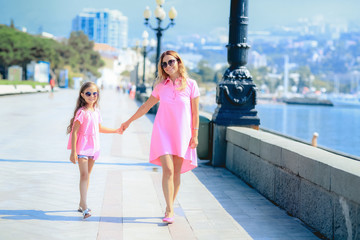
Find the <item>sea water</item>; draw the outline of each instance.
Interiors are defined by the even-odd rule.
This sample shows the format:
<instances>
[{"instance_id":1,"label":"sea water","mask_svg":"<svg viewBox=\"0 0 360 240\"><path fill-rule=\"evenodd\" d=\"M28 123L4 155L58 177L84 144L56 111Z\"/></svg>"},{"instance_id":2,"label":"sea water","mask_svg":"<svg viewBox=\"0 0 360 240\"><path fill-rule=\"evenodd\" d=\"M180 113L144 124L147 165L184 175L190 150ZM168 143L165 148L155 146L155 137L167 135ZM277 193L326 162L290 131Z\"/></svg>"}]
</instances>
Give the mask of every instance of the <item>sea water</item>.
<instances>
[{"instance_id":1,"label":"sea water","mask_svg":"<svg viewBox=\"0 0 360 240\"><path fill-rule=\"evenodd\" d=\"M360 108L331 107L323 106L291 105L275 103L257 104L255 108L258 112L258 116L260 119L260 128L276 131L282 134L300 139L306 142L311 143L314 132L318 132L318 145L329 149L359 157L360 155ZM205 106L203 110L212 113L218 105L214 104Z\"/></svg>"}]
</instances>

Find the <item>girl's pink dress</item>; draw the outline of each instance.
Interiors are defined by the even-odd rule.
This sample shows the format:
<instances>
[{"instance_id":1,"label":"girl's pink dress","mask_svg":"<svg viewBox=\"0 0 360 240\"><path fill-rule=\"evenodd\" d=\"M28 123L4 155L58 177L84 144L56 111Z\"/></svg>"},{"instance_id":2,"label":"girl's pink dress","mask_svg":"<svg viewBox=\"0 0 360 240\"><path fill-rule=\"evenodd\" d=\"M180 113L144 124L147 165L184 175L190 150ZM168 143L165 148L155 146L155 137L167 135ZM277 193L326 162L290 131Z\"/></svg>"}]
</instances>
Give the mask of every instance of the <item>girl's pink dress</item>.
<instances>
[{"instance_id":1,"label":"girl's pink dress","mask_svg":"<svg viewBox=\"0 0 360 240\"><path fill-rule=\"evenodd\" d=\"M161 101L154 122L150 147L150 162L157 165L161 166L160 156L168 154L172 155L176 155L184 159L182 166L181 173L191 170L197 166L197 156L196 149L190 148L189 143L190 144L192 124L191 105L191 99L199 96L199 90L196 81L191 79L187 79L187 86L183 91L176 90L180 85L180 81L176 80L174 85L168 77L164 82L157 85L151 94Z\"/></svg>"},{"instance_id":2,"label":"girl's pink dress","mask_svg":"<svg viewBox=\"0 0 360 240\"><path fill-rule=\"evenodd\" d=\"M98 109L95 109L95 111L89 111L84 108L80 108L77 112L74 119L74 123L78 120L80 123L80 127L78 132L76 148L77 155L93 156L95 161L98 157L100 152L99 131L99 125L102 121L100 113ZM72 130L69 137L68 145L67 149L71 149Z\"/></svg>"}]
</instances>

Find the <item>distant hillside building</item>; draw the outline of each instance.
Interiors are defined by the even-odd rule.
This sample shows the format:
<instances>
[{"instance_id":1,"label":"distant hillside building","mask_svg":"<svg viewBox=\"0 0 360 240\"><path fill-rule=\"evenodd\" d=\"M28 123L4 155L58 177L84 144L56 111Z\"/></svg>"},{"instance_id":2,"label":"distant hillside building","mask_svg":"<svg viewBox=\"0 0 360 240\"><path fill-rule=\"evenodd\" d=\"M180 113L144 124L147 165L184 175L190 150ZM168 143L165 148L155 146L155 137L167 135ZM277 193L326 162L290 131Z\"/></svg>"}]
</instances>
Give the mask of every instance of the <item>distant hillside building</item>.
<instances>
[{"instance_id":1,"label":"distant hillside building","mask_svg":"<svg viewBox=\"0 0 360 240\"><path fill-rule=\"evenodd\" d=\"M250 51L249 57L248 60L248 64L254 67L255 68L263 67L267 66L267 61L266 56L265 54L261 54L256 51Z\"/></svg>"},{"instance_id":2,"label":"distant hillside building","mask_svg":"<svg viewBox=\"0 0 360 240\"><path fill-rule=\"evenodd\" d=\"M107 44L101 43L95 43L93 49L95 51L99 52L100 55L104 57L114 59L118 57L120 50L111 46Z\"/></svg>"},{"instance_id":3,"label":"distant hillside building","mask_svg":"<svg viewBox=\"0 0 360 240\"><path fill-rule=\"evenodd\" d=\"M97 43L104 43L109 45L118 49L127 48L128 28L128 18L121 13L120 11L116 10L102 9L104 10L88 9L83 9L83 11L74 18L72 22L72 31L83 31L90 39Z\"/></svg>"}]
</instances>

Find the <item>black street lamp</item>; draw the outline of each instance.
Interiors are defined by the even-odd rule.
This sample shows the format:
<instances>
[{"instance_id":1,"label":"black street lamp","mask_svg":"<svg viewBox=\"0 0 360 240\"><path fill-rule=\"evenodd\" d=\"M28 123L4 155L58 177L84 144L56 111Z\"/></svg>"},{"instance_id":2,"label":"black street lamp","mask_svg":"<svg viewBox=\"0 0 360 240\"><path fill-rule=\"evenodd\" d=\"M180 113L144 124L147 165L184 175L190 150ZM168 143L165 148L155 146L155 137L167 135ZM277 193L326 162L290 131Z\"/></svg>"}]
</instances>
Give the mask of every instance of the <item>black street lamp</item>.
<instances>
[{"instance_id":1,"label":"black street lamp","mask_svg":"<svg viewBox=\"0 0 360 240\"><path fill-rule=\"evenodd\" d=\"M145 25L156 32L157 40L157 42L156 64L157 64L160 58L161 46L161 42L162 32L166 30L171 26L175 25L174 20L177 16L177 12L174 7L171 7L169 13L169 17L170 21L166 27L162 29L161 25L162 21L166 18L166 14L162 6L164 4L165 0L156 0L157 6L154 12L155 16L157 20L157 27L152 27L150 23L149 24L149 19L151 16L151 12L148 6L146 8L143 15L145 19ZM155 76L157 76L157 66Z\"/></svg>"},{"instance_id":2,"label":"black street lamp","mask_svg":"<svg viewBox=\"0 0 360 240\"><path fill-rule=\"evenodd\" d=\"M153 50L153 42L152 44L153 39L150 40L152 40L150 43L150 48L148 48L149 42L148 37L149 35L147 31L144 31L142 35L143 38L142 45L143 48L141 52L143 55L143 70L142 83L137 86L137 92L141 94L146 92L145 78L146 74L146 57L149 52Z\"/></svg>"},{"instance_id":3,"label":"black street lamp","mask_svg":"<svg viewBox=\"0 0 360 240\"><path fill-rule=\"evenodd\" d=\"M135 84L137 88L139 84L139 60L138 60L136 65L135 66ZM139 59L140 48L140 44L139 40L137 40L134 48L136 55L136 59Z\"/></svg>"},{"instance_id":4,"label":"black street lamp","mask_svg":"<svg viewBox=\"0 0 360 240\"><path fill-rule=\"evenodd\" d=\"M248 51L250 47L247 43L248 11L248 0L231 0L229 24L229 43L227 46L227 51L229 67L224 74L222 81L218 84L216 92L216 101L218 105L213 115L212 119L214 123L213 134L213 158L212 156L213 165L218 166L224 165L224 155L226 155L224 144L224 138L227 126L246 126L258 129L260 124L260 120L257 115L255 107L256 103L256 87L252 80L252 76L245 66L247 63Z\"/></svg>"}]
</instances>

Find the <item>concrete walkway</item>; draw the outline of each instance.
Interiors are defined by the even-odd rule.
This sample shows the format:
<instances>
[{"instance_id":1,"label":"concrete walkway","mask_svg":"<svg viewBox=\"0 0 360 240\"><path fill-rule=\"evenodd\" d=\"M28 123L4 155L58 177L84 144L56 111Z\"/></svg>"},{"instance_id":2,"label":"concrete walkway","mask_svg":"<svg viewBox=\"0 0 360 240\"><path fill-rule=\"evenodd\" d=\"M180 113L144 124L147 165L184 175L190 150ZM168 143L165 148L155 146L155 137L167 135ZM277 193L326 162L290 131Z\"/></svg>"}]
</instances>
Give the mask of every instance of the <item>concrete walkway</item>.
<instances>
[{"instance_id":1,"label":"concrete walkway","mask_svg":"<svg viewBox=\"0 0 360 240\"><path fill-rule=\"evenodd\" d=\"M79 179L78 167L69 162L69 152L66 148L68 137L65 133L67 125L72 115L78 92L73 90L61 90L53 95L47 94L13 95L0 97L0 236L0 240L41 239L83 239L166 240L170 239L181 240L202 239L206 240L235 239L304 239L319 239L298 219L288 216L285 212L268 201L257 192L225 169L208 166L201 160L198 168L182 175L182 184L175 206L176 217L174 224L168 225L161 222L165 207L161 185L161 168L148 163L151 132L154 115L145 116L133 123L123 135L101 134L102 153L93 170L88 195L88 204L94 216L82 221L81 214L76 211L79 199L78 183ZM101 110L104 126L116 127L134 113L139 105L127 95L110 90L106 90L101 93Z\"/></svg>"}]
</instances>

